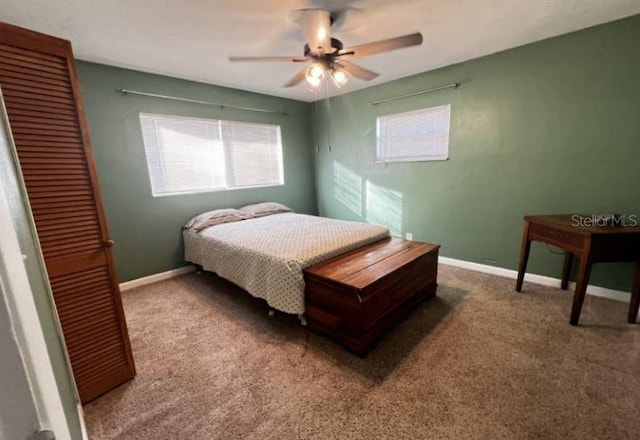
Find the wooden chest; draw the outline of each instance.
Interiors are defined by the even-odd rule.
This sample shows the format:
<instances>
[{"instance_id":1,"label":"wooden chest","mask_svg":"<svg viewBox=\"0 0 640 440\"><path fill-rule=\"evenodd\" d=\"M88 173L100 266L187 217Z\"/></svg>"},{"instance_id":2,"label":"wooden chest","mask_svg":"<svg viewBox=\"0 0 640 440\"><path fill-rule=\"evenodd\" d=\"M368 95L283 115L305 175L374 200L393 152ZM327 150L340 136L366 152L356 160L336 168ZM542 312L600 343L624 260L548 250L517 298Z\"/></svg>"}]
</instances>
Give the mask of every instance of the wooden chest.
<instances>
[{"instance_id":1,"label":"wooden chest","mask_svg":"<svg viewBox=\"0 0 640 440\"><path fill-rule=\"evenodd\" d=\"M437 265L439 245L389 238L342 255L304 270L306 315L309 328L317 332L329 335L339 340L350 350L361 356L366 355L386 331L407 316L422 300L434 297L437 285Z\"/></svg>"}]
</instances>

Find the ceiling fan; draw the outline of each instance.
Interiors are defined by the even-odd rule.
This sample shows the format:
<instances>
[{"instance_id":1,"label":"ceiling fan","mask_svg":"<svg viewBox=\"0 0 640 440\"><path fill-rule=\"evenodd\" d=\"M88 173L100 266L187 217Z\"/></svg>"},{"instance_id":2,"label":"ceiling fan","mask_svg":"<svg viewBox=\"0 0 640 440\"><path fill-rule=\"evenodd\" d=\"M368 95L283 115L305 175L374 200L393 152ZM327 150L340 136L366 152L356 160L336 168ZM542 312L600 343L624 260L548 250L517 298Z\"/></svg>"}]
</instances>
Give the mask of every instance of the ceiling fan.
<instances>
[{"instance_id":1,"label":"ceiling fan","mask_svg":"<svg viewBox=\"0 0 640 440\"><path fill-rule=\"evenodd\" d=\"M293 87L305 80L312 88L317 89L320 85L325 75L329 75L338 88L343 86L352 76L367 81L375 79L379 74L352 63L347 59L358 58L422 44L423 39L422 34L418 32L397 37L363 44L344 49L343 43L339 40L331 37L331 27L334 18L329 11L321 9L304 9L302 13L302 25L306 41L303 52L303 56L232 56L228 59L233 62L284 62L305 63L309 65L297 73L284 87Z\"/></svg>"}]
</instances>

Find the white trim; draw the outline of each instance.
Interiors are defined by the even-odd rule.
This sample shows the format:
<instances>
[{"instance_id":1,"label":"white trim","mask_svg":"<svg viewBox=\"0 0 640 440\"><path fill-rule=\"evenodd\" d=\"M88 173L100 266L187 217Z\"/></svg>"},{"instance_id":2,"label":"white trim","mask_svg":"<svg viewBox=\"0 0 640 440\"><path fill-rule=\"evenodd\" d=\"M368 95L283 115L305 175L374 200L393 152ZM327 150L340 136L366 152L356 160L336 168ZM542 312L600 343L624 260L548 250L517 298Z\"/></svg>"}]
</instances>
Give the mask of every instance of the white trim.
<instances>
[{"instance_id":1,"label":"white trim","mask_svg":"<svg viewBox=\"0 0 640 440\"><path fill-rule=\"evenodd\" d=\"M439 263L475 271L504 277L512 279L517 279L518 271L493 266L470 262L447 257L439 257ZM588 285L586 294L606 298L629 303L630 299L630 293L592 285ZM525 281L542 285L559 288L562 280L559 279L541 275L526 273L524 279ZM571 282L569 286L571 290L575 288L575 283Z\"/></svg>"},{"instance_id":2,"label":"white trim","mask_svg":"<svg viewBox=\"0 0 640 440\"><path fill-rule=\"evenodd\" d=\"M164 197L177 196L197 194L209 193L213 192L232 191L240 190L273 187L284 186L284 175L283 177L282 183L272 184L258 185L254 185L231 187L221 187L213 189L202 189L187 191L182 191L166 193L156 194L152 194L152 196L157 198Z\"/></svg>"},{"instance_id":3,"label":"white trim","mask_svg":"<svg viewBox=\"0 0 640 440\"><path fill-rule=\"evenodd\" d=\"M446 257L439 256L439 263L470 270L499 276L512 279L517 279L517 271L499 267L487 265ZM120 284L120 290L124 291L187 274L196 270L195 266L190 265L121 283ZM590 285L587 288L587 294L591 295L628 303L630 300L630 293L598 286ZM524 280L528 282L546 286L560 288L561 279L535 274L526 273ZM569 286L571 290L575 288L575 283L571 282Z\"/></svg>"},{"instance_id":4,"label":"white trim","mask_svg":"<svg viewBox=\"0 0 640 440\"><path fill-rule=\"evenodd\" d=\"M195 266L190 265L183 267L163 272L132 280L126 282L120 283L120 290L123 291L165 280L185 274L195 271Z\"/></svg>"}]
</instances>

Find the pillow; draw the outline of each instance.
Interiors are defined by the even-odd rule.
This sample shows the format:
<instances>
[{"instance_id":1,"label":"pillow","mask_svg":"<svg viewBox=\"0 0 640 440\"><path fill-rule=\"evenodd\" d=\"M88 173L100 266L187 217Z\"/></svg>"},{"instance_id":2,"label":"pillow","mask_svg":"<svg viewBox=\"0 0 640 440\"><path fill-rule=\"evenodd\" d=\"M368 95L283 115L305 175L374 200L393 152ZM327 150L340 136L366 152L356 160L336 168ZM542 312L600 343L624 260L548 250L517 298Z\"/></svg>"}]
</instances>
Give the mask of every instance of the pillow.
<instances>
[{"instance_id":1,"label":"pillow","mask_svg":"<svg viewBox=\"0 0 640 440\"><path fill-rule=\"evenodd\" d=\"M184 229L191 229L197 232L199 232L206 228L220 224L244 220L252 218L252 215L246 212L241 211L237 209L217 209L200 214L194 217L185 224Z\"/></svg>"},{"instance_id":2,"label":"pillow","mask_svg":"<svg viewBox=\"0 0 640 440\"><path fill-rule=\"evenodd\" d=\"M262 202L264 203L259 203L245 206L239 209L241 211L251 215L253 217L261 217L279 213L292 212L292 210L284 205L274 202Z\"/></svg>"}]
</instances>

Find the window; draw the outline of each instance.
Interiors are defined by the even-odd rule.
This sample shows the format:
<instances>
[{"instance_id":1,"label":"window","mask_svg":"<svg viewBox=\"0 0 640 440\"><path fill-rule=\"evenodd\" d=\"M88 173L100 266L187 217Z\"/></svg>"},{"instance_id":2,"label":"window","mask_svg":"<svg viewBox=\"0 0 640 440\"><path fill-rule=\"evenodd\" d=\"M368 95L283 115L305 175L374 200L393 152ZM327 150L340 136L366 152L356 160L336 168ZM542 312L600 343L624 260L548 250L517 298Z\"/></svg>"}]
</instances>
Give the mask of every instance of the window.
<instances>
[{"instance_id":1,"label":"window","mask_svg":"<svg viewBox=\"0 0 640 440\"><path fill-rule=\"evenodd\" d=\"M153 196L158 196L266 186L284 185L280 126L243 123L217 120L186 118L145 114L141 114L140 118Z\"/></svg>"},{"instance_id":2,"label":"window","mask_svg":"<svg viewBox=\"0 0 640 440\"><path fill-rule=\"evenodd\" d=\"M445 105L408 112L377 117L377 162L385 162L418 161L444 160L448 159L450 116L451 105Z\"/></svg>"}]
</instances>

